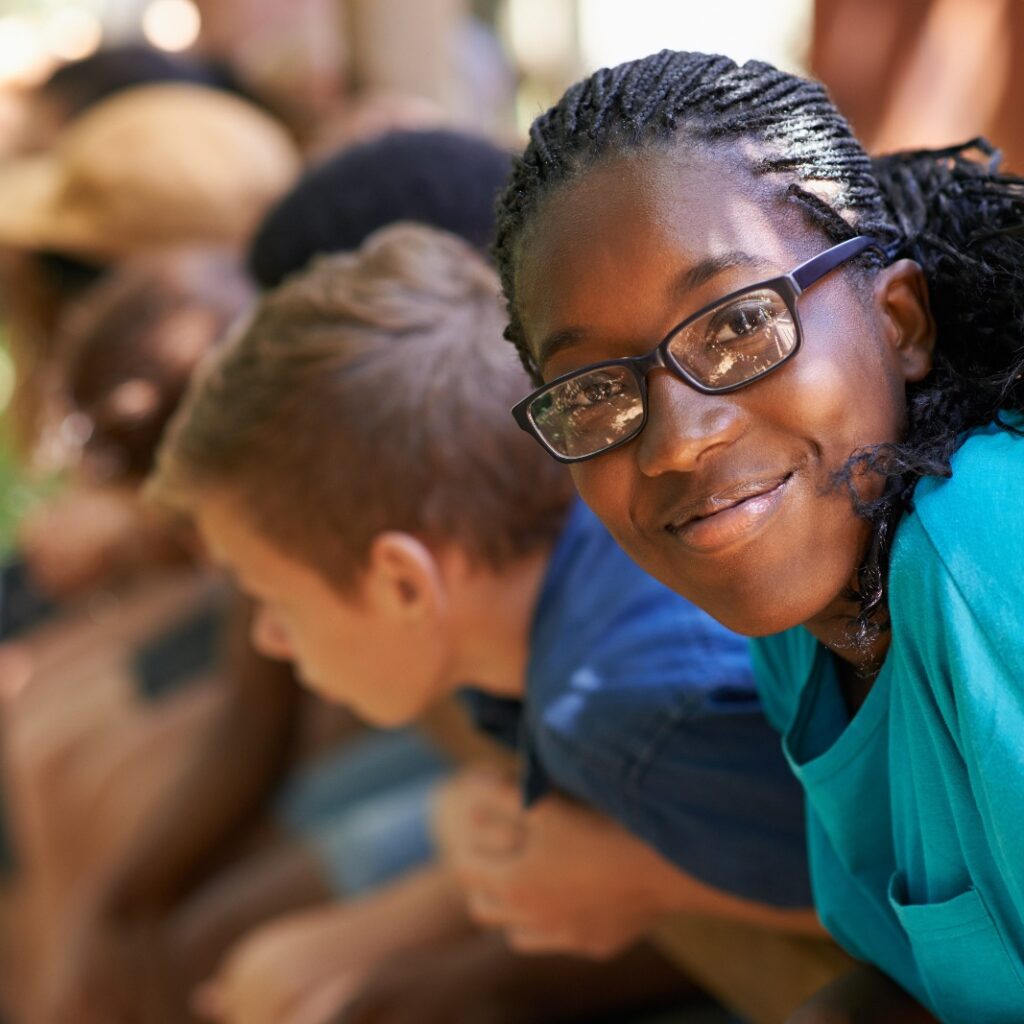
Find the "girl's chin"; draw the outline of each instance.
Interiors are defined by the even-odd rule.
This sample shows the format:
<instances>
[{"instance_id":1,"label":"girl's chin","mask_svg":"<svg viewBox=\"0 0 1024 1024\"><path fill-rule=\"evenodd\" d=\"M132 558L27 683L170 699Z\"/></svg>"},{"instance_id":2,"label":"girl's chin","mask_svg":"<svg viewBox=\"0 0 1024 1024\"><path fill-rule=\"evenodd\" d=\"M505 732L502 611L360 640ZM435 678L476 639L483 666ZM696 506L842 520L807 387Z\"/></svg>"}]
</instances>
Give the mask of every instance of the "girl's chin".
<instances>
[{"instance_id":1,"label":"girl's chin","mask_svg":"<svg viewBox=\"0 0 1024 1024\"><path fill-rule=\"evenodd\" d=\"M755 580L742 580L725 572L713 581L705 581L705 585L690 579L677 585L663 578L663 582L709 614L727 628L741 635L755 637L772 635L828 616L841 605L844 614L849 615L851 606L846 596L848 592L845 582L829 586L829 574L820 570L815 574L781 572L760 576Z\"/></svg>"}]
</instances>

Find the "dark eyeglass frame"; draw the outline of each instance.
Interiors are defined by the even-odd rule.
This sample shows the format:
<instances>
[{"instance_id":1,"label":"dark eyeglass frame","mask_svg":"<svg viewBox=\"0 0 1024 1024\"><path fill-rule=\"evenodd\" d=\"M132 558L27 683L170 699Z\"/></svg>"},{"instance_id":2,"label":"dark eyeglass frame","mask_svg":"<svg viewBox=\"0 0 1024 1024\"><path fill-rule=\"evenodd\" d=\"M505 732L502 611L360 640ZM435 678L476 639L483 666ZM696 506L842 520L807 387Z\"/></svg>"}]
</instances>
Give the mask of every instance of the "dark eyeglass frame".
<instances>
[{"instance_id":1,"label":"dark eyeglass frame","mask_svg":"<svg viewBox=\"0 0 1024 1024\"><path fill-rule=\"evenodd\" d=\"M561 375L525 397L512 408L511 412L519 426L534 437L554 458L563 463L577 463L596 457L632 441L646 426L648 415L647 375L655 368L664 368L702 394L724 394L746 387L778 369L796 355L802 345L803 332L796 302L801 294L827 274L870 248L879 248L888 259L893 254L872 236L860 235L835 245L799 265L787 274L760 281L733 291L707 304L674 326L653 349L642 355L603 361L585 366ZM704 384L687 371L671 354L669 344L681 331L713 310L744 295L761 290L772 290L782 298L792 316L796 337L792 350L770 367L738 383L715 387ZM637 426L621 438L597 451L577 456L563 455L552 447L534 423L530 410L535 401L569 381L605 367L626 367L636 379L642 405L642 417Z\"/></svg>"}]
</instances>

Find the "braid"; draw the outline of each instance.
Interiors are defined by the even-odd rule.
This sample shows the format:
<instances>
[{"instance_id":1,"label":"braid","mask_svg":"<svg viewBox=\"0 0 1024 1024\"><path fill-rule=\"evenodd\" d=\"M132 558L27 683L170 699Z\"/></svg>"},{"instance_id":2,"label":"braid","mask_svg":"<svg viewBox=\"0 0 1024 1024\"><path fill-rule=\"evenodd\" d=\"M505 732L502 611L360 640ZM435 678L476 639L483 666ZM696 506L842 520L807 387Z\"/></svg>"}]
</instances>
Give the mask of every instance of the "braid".
<instances>
[{"instance_id":1,"label":"braid","mask_svg":"<svg viewBox=\"0 0 1024 1024\"><path fill-rule=\"evenodd\" d=\"M527 370L536 378L538 372L526 345L516 311L514 273L517 248L531 215L544 197L608 154L686 139L698 143L727 142L744 138L761 139L763 152L754 169L758 174L785 173L793 182L788 192L793 200L804 206L829 237L839 242L856 234L850 220L864 221L864 229L876 231L885 242L896 238L868 158L821 85L780 71L765 62L750 61L740 67L724 56L666 51L601 71L570 88L558 104L533 121L525 153L515 161L510 181L498 203L495 256L508 302L509 322L505 336L514 343ZM814 180L839 184L837 207L830 207L799 183ZM867 255L863 262L879 261L877 255Z\"/></svg>"},{"instance_id":2,"label":"braid","mask_svg":"<svg viewBox=\"0 0 1024 1024\"><path fill-rule=\"evenodd\" d=\"M528 144L498 202L495 255L508 305L507 339L515 344L525 367L536 380L539 372L524 338L516 303L515 269L522 238L543 199L607 155L663 144L712 144L751 140L758 143L753 172L781 176L780 196L793 203L834 243L859 234L871 234L892 252L913 257L922 267L929 284L939 339L933 371L920 383L908 387L908 435L905 441L855 453L839 477L850 488L857 511L872 523L872 540L858 579L859 614L853 641L868 641L879 627L891 544L899 518L911 507L914 486L923 475L950 475L950 460L968 430L999 419L1000 411L1024 409L1024 179L997 173L998 154L983 139L944 150L897 154L871 160L820 85L753 60L740 66L723 56L664 51L599 72L575 85L531 126ZM883 475L883 495L871 502L861 502L852 485L856 474L866 468ZM882 266L880 254L872 249L857 261L866 266ZM807 182L834 184L825 198Z\"/></svg>"},{"instance_id":3,"label":"braid","mask_svg":"<svg viewBox=\"0 0 1024 1024\"><path fill-rule=\"evenodd\" d=\"M862 610L859 622L862 638L869 638L871 613L883 602L889 543L900 516L911 507L914 488L922 476L950 476L952 456L969 430L998 420L1006 410L1024 411L1024 285L1020 271L1024 255L1024 180L997 172L999 153L983 139L947 149L894 154L876 159L873 168L900 238L900 252L921 264L929 284L932 309L939 330L933 370L922 382L908 386L908 438L903 442L858 452L841 474L848 483L862 467L881 473L886 480L882 496L871 502L855 501L859 512L873 524L877 542L861 573ZM972 152L986 158L983 162L971 158Z\"/></svg>"}]
</instances>

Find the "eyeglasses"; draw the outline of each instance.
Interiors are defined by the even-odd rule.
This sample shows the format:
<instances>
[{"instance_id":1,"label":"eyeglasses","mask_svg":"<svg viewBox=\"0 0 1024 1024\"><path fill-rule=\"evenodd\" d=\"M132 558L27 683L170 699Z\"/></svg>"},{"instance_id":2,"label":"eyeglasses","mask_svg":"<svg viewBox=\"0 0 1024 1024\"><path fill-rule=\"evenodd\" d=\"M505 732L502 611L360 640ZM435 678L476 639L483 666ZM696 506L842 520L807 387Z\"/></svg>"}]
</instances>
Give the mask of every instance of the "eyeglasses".
<instances>
[{"instance_id":1,"label":"eyeglasses","mask_svg":"<svg viewBox=\"0 0 1024 1024\"><path fill-rule=\"evenodd\" d=\"M678 324L647 354L588 365L561 376L526 397L511 410L519 425L534 436L559 462L571 463L586 460L629 442L644 429L648 416L647 375L653 368L664 367L700 393L721 394L737 390L759 380L791 359L801 347L802 331L796 301L807 288L844 263L872 247L883 248L872 236L859 236L832 247L786 274L739 289L704 307Z\"/></svg>"}]
</instances>

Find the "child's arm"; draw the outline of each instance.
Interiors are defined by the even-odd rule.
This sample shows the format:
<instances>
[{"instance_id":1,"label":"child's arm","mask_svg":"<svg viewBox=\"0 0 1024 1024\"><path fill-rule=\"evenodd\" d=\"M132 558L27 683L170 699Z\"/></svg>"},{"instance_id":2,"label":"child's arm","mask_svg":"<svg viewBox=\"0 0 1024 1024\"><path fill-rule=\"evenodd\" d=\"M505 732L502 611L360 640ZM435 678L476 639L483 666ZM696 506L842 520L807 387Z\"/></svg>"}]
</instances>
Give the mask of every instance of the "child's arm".
<instances>
[{"instance_id":1,"label":"child's arm","mask_svg":"<svg viewBox=\"0 0 1024 1024\"><path fill-rule=\"evenodd\" d=\"M822 989L790 1017L786 1024L882 1024L937 1024L937 1019L886 976L873 967L861 965Z\"/></svg>"},{"instance_id":2,"label":"child's arm","mask_svg":"<svg viewBox=\"0 0 1024 1024\"><path fill-rule=\"evenodd\" d=\"M132 937L143 923L154 920L188 890L211 859L261 805L282 770L291 740L298 688L287 666L260 659L249 649L246 624L239 605L239 619L233 623L229 698L197 747L168 798L154 807L123 857L113 865L88 899L56 955L46 997L54 1020L85 1021L90 1011L103 1021L131 989L132 971L124 965L131 961Z\"/></svg>"},{"instance_id":3,"label":"child's arm","mask_svg":"<svg viewBox=\"0 0 1024 1024\"><path fill-rule=\"evenodd\" d=\"M456 882L444 867L433 864L351 904L332 904L285 915L255 929L229 952L216 976L198 989L194 1001L195 1009L205 1018L231 1024L279 1024L298 1012L305 998L328 982L339 1004L356 992L369 972L390 957L431 950L468 934L473 929L465 914Z\"/></svg>"},{"instance_id":4,"label":"child's arm","mask_svg":"<svg viewBox=\"0 0 1024 1024\"><path fill-rule=\"evenodd\" d=\"M611 956L646 934L663 915L683 911L726 918L779 930L818 935L824 934L812 909L782 910L723 893L684 873L612 819L560 796L547 797L529 811L521 810L516 784L490 773L464 777L448 786L438 803L439 843L464 887L471 915L480 923L503 929L513 949L532 952L567 952L598 957Z\"/></svg>"}]
</instances>

